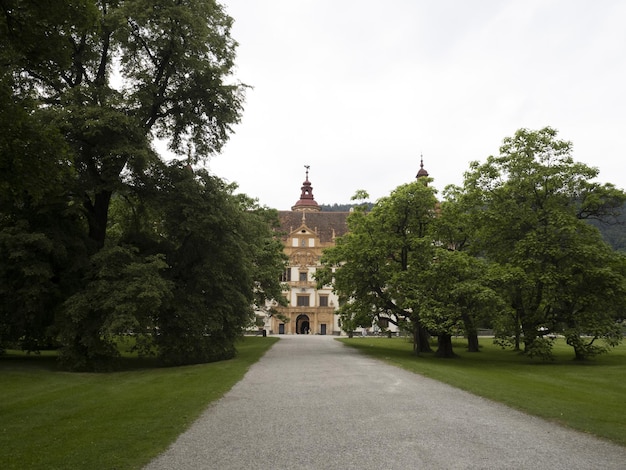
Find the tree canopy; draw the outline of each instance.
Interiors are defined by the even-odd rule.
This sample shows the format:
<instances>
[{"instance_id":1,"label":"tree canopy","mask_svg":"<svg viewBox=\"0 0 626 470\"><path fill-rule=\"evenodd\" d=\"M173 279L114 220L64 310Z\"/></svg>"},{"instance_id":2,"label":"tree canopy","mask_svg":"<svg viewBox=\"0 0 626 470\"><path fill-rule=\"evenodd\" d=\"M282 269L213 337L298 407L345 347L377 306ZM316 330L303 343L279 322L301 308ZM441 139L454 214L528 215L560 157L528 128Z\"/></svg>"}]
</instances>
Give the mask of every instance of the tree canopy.
<instances>
[{"instance_id":1,"label":"tree canopy","mask_svg":"<svg viewBox=\"0 0 626 470\"><path fill-rule=\"evenodd\" d=\"M558 140L555 129L546 128L536 131L522 129L504 140L498 156L488 157L485 163L472 162L461 186L446 187L443 200L437 202L426 178L398 187L391 195L376 202L371 211L357 210L349 218L349 233L339 239L335 247L325 252L318 278L321 283L332 284L342 301L340 312L344 329L370 325L382 317L414 330L416 351L427 351L427 335L437 335L439 344L438 354L444 357L453 356L451 335L462 333L467 336L469 351L478 351L477 328L480 324L494 328L501 344L509 342L520 348L522 341L527 355L550 358L552 336L561 334L573 348L577 359L584 359L606 351L621 340L622 307L626 300L625 257L605 243L597 229L589 221L615 222L620 217L626 194L612 185L595 183L598 169L573 161L571 142Z\"/></svg>"},{"instance_id":2,"label":"tree canopy","mask_svg":"<svg viewBox=\"0 0 626 470\"><path fill-rule=\"evenodd\" d=\"M405 325L410 318L415 338L415 345L418 352L430 349L416 304L416 299L408 294L407 286L413 285L412 278L433 256L430 226L435 216L435 191L421 181L399 186L389 197L379 199L370 212L365 206L357 207L348 218L349 232L338 240L336 246L326 250L322 258L323 269L318 271L318 282L325 284L332 283L341 303L340 312L343 329L369 325L383 318L396 325Z\"/></svg>"},{"instance_id":3,"label":"tree canopy","mask_svg":"<svg viewBox=\"0 0 626 470\"><path fill-rule=\"evenodd\" d=\"M157 353L164 362L174 364L222 359L234 354L234 340L252 318L252 306L280 293L279 275L283 264L280 246L271 229L277 215L244 196L234 195L235 187L190 166L219 152L242 115L245 86L232 76L237 43L230 35L232 20L217 1L196 0L120 1L70 0L51 2L0 0L3 15L0 25L0 122L4 131L0 137L0 347L19 346L33 351L54 343L61 346L63 366L72 369L105 369L116 355L114 335L133 334L142 353ZM186 163L163 164L154 146L158 138Z\"/></svg>"},{"instance_id":4,"label":"tree canopy","mask_svg":"<svg viewBox=\"0 0 626 470\"><path fill-rule=\"evenodd\" d=\"M573 160L571 143L557 139L555 129L545 128L537 131L521 129L513 137L505 138L498 157L489 157L485 163L471 163L462 188L454 188L449 191L467 211L471 241L469 249L477 255L496 263L503 269L500 290L507 299L515 319L512 333L517 343L522 336L527 354L549 355L550 343L544 336L546 332L564 333L575 349L577 357L587 356L581 341L593 343L603 339L610 346L620 339L616 322L619 306L624 304L623 256L611 249L602 239L597 229L585 221L590 219L611 220L618 216L626 195L611 184L600 184L593 181L599 170Z\"/></svg>"},{"instance_id":5,"label":"tree canopy","mask_svg":"<svg viewBox=\"0 0 626 470\"><path fill-rule=\"evenodd\" d=\"M48 3L3 0L2 61L8 65L3 80L18 106L28 105L36 113L43 113L56 131L61 134L71 154L73 170L77 173L74 191L81 201L89 228L89 237L99 249L104 245L110 196L119 189L123 171L141 171L149 160L155 158L151 144L155 138L165 139L173 152L185 156L192 162L218 152L226 141L233 125L240 120L244 86L231 80L236 44L230 36L232 20L218 3L211 1L188 0L180 2L135 0L122 2L85 0Z\"/></svg>"}]
</instances>

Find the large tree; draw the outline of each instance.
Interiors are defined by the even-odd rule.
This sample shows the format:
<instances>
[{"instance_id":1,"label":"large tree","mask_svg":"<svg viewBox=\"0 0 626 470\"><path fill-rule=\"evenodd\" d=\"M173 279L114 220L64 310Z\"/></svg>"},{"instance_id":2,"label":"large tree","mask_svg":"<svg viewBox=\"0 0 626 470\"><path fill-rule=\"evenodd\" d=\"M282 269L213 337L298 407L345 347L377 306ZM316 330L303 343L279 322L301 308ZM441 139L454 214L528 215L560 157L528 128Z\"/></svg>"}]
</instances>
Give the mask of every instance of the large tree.
<instances>
[{"instance_id":1,"label":"large tree","mask_svg":"<svg viewBox=\"0 0 626 470\"><path fill-rule=\"evenodd\" d=\"M150 143L157 137L167 141L171 150L192 160L206 157L220 150L227 138L233 124L240 120L243 86L232 81L236 42L229 36L232 20L217 2L209 0L140 0L124 1L68 0L60 2L35 2L15 0L3 0L2 46L7 49L2 57L11 73L15 101L32 103L35 108L48 110L71 148L76 176L75 195L82 205L89 229L88 233L96 249L104 247L109 206L112 194L120 188L122 171L141 171L148 159L155 157Z\"/></svg>"},{"instance_id":2,"label":"large tree","mask_svg":"<svg viewBox=\"0 0 626 470\"><path fill-rule=\"evenodd\" d=\"M63 299L78 286L85 261L86 251L82 213L68 194L68 189L74 186L75 174L71 149L55 121L56 113L34 98L33 84L23 78L16 65L20 56L7 37L8 17L3 17L7 22L0 21L0 136L0 350L9 345L19 345L28 350L37 350L54 344L52 330L55 313ZM29 28L36 28L39 22L31 21L25 24L22 33L25 37L29 37ZM32 46L43 50L53 46L42 40Z\"/></svg>"},{"instance_id":3,"label":"large tree","mask_svg":"<svg viewBox=\"0 0 626 470\"><path fill-rule=\"evenodd\" d=\"M437 357L453 357L452 336L462 334L468 339L468 352L479 352L478 333L478 323L489 321L499 306L500 298L489 285L490 266L485 260L474 257L465 252L452 250L440 246L435 251L431 262L415 271L411 277L412 281L404 287L410 295L419 300L416 305L419 310L422 323L430 332L438 337Z\"/></svg>"},{"instance_id":4,"label":"large tree","mask_svg":"<svg viewBox=\"0 0 626 470\"><path fill-rule=\"evenodd\" d=\"M154 148L157 139L190 165L219 152L241 115L245 87L232 78L236 45L230 34L232 20L214 0L67 0L55 2L0 0L0 121L7 132L0 136L0 281L0 346L18 340L26 347L36 350L45 339L57 336L63 342L63 359L68 368L100 368L114 355L113 335L131 331L139 337L149 329L159 331L160 355L173 364L232 356L233 340L250 316L251 305L269 296L281 297L277 280L282 269L279 243L270 236L271 215L244 196L233 196L232 188L202 172L193 175L185 165L163 166ZM205 334L188 354L165 337L175 338L172 325L178 321L196 329L193 334ZM133 229L111 216L112 208L120 215L133 208ZM142 199L143 205L130 203Z\"/></svg>"},{"instance_id":5,"label":"large tree","mask_svg":"<svg viewBox=\"0 0 626 470\"><path fill-rule=\"evenodd\" d=\"M201 170L192 175L188 167L170 165L162 169L160 180L170 181L165 187L159 184L151 194L146 194L145 187L138 190L143 202L162 214L162 223L157 230L152 229L152 234L159 237L161 251L165 252L171 269L168 276L178 290L173 303L176 309L195 298L198 303L196 313L204 322L205 327L212 330L210 341L215 343L218 336L222 338L222 344L227 345L226 353L219 353L224 357L232 356L234 339L254 320L254 311L264 306L268 300L283 298L280 276L284 270L285 257L282 244L273 229L279 225L277 211L258 206L256 201L244 195L234 193L237 187ZM161 316L163 323L169 318L182 316L169 313ZM173 340L181 342L175 335Z\"/></svg>"},{"instance_id":6,"label":"large tree","mask_svg":"<svg viewBox=\"0 0 626 470\"><path fill-rule=\"evenodd\" d=\"M430 229L435 213L436 200L434 191L425 179L397 187L389 196L377 201L371 211L366 211L365 207L358 208L348 218L349 232L337 240L336 246L326 250L322 258L323 269L318 271L318 281L324 284L331 284L340 297L340 313L343 329L356 326L368 326L383 318L394 324L411 327L414 334L416 353L429 351L428 334L420 319L419 298L409 295L409 287L415 282L414 273L432 262L434 248Z\"/></svg>"},{"instance_id":7,"label":"large tree","mask_svg":"<svg viewBox=\"0 0 626 470\"><path fill-rule=\"evenodd\" d=\"M93 257L86 287L68 299L57 321L63 343L61 358L67 369L99 369L110 367L111 359L117 356L116 343L121 335L132 334L138 351L142 354L156 354L162 363L172 365L214 361L232 357L235 353L235 341L254 319L254 307L281 296L280 275L284 269L282 246L271 227L278 220L276 211L260 207L247 196L233 194L236 187L202 170L194 172L186 165L175 162L167 165L155 163L142 175L130 180L127 189L114 199L107 245Z\"/></svg>"},{"instance_id":8,"label":"large tree","mask_svg":"<svg viewBox=\"0 0 626 470\"><path fill-rule=\"evenodd\" d=\"M471 249L477 254L500 265L502 274L501 291L508 297L518 341L522 334L526 353L547 357L550 353L550 341L542 337L544 330L556 328L557 318L567 317L568 335L583 335L590 315L595 317L593 331L613 345L614 317L593 308L580 297L601 296L607 304L619 305L624 303L623 290L616 288L623 279L614 262L604 262L611 255L597 231L585 219L613 219L618 215L626 196L612 185L593 182L599 170L573 160L571 143L557 139L555 129L546 128L536 131L521 129L515 135L504 140L499 156L490 156L484 164L473 162L466 174L463 187L454 190L466 211ZM583 290L576 293L578 297L574 303L575 286L582 287L581 279L593 280L594 293ZM603 267L610 270L609 281L597 272ZM586 253L603 253L603 256L580 256ZM587 306L585 314L580 308L581 304ZM569 343L578 343L572 336Z\"/></svg>"},{"instance_id":9,"label":"large tree","mask_svg":"<svg viewBox=\"0 0 626 470\"><path fill-rule=\"evenodd\" d=\"M166 276L173 286L173 297L157 313L154 322L159 357L168 364L179 364L211 361L231 358L235 353L235 340L242 335L243 329L253 323L255 307L265 305L266 300L282 298L280 276L284 270L283 248L271 227L278 224L277 212L259 207L256 202L244 196L232 194L236 187L201 170L192 175L189 168L171 165L159 170L158 187L149 194L141 190L144 202L162 215L162 223L150 235L158 238L158 250L165 253L169 268Z\"/></svg>"}]
</instances>

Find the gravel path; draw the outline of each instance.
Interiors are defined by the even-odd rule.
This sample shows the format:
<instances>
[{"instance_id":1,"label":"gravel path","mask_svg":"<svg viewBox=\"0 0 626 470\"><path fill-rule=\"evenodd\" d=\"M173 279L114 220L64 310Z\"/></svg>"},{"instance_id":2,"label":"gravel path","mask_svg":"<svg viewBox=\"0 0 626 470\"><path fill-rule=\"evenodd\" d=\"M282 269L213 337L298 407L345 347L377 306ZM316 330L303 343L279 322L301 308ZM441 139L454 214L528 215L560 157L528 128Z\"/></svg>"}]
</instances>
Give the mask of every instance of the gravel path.
<instances>
[{"instance_id":1,"label":"gravel path","mask_svg":"<svg viewBox=\"0 0 626 470\"><path fill-rule=\"evenodd\" d=\"M281 340L220 400L209 407L197 421L164 453L147 466L146 470L219 469L430 469L626 469L626 449L527 415L443 384L366 357L327 336L281 336Z\"/></svg>"}]
</instances>

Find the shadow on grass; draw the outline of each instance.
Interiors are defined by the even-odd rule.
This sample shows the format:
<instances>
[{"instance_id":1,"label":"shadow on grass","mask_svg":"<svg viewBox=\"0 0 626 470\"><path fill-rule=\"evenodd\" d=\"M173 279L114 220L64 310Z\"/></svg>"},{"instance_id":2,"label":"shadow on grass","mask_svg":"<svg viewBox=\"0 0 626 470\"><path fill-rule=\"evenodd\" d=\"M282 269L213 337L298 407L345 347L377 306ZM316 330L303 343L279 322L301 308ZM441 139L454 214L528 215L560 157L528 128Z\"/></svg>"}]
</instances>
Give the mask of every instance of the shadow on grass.
<instances>
[{"instance_id":1,"label":"shadow on grass","mask_svg":"<svg viewBox=\"0 0 626 470\"><path fill-rule=\"evenodd\" d=\"M405 338L389 338L367 337L363 338L342 338L338 340L349 346L360 350L382 359L399 359L403 361L413 358L416 362L435 363L440 362L442 365L450 361L460 365L488 367L499 368L511 366L549 367L553 366L592 367L600 365L605 366L623 366L625 357L624 347L619 347L605 354L594 357L584 361L575 360L573 349L562 340L557 340L554 345L553 352L554 356L553 360L546 360L530 357L523 352L497 346L493 342L491 338L481 338L478 352L468 352L466 340L459 339L453 340L453 347L455 355L453 358L439 358L434 353L437 347L436 341L431 343L433 352L416 355L412 348L412 340Z\"/></svg>"},{"instance_id":2,"label":"shadow on grass","mask_svg":"<svg viewBox=\"0 0 626 470\"><path fill-rule=\"evenodd\" d=\"M46 350L38 352L27 352L18 350L8 349L5 354L0 355L0 372L5 371L28 370L33 371L40 370L66 372L58 364L58 350ZM178 367L162 363L158 357L154 356L140 356L132 350L132 344L122 341L119 345L120 356L112 360L110 369L96 372L94 373L104 373L138 371L150 369L164 369ZM237 353L236 358L240 353L240 349L246 350L245 341L245 337L237 341ZM226 362L229 360L223 360L215 362Z\"/></svg>"}]
</instances>

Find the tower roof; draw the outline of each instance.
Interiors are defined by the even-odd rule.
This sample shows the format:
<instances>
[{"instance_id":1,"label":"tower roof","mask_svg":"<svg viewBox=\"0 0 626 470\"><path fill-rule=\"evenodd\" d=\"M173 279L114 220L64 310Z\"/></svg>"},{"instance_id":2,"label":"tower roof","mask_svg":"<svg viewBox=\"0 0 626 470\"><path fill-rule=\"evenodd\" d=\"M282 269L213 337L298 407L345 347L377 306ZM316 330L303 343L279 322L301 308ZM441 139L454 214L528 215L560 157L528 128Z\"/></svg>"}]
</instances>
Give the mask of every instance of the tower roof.
<instances>
[{"instance_id":1,"label":"tower roof","mask_svg":"<svg viewBox=\"0 0 626 470\"><path fill-rule=\"evenodd\" d=\"M423 156L421 154L420 157L420 169L417 174L416 177L418 179L421 177L427 177L429 176L428 172L424 168L423 160Z\"/></svg>"},{"instance_id":2,"label":"tower roof","mask_svg":"<svg viewBox=\"0 0 626 470\"><path fill-rule=\"evenodd\" d=\"M317 202L314 199L312 190L312 186L308 178L308 175L310 167L309 165L305 165L306 171L306 177L301 188L301 194L300 198L291 209L294 211L320 211L321 209Z\"/></svg>"}]
</instances>

